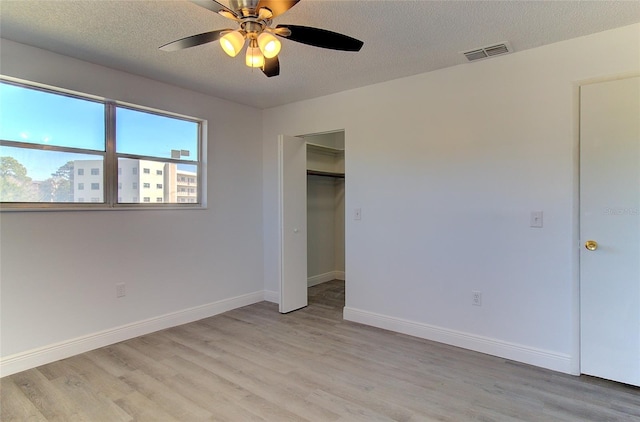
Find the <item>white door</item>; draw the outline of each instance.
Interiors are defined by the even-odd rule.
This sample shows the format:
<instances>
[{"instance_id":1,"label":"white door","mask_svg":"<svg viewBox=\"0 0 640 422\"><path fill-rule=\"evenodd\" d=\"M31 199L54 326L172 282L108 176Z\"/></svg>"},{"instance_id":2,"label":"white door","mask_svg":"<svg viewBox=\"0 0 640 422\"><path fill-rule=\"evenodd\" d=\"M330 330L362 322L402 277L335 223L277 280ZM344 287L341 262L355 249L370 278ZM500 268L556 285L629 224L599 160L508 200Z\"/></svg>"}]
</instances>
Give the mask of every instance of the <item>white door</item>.
<instances>
[{"instance_id":1,"label":"white door","mask_svg":"<svg viewBox=\"0 0 640 422\"><path fill-rule=\"evenodd\" d=\"M286 313L307 306L307 163L306 142L300 138L280 136L278 141L279 151L279 197L280 237L280 301L279 312Z\"/></svg>"},{"instance_id":2,"label":"white door","mask_svg":"<svg viewBox=\"0 0 640 422\"><path fill-rule=\"evenodd\" d=\"M640 386L640 77L631 78L582 86L580 92L580 228L581 241L580 270L581 342L581 373ZM586 244L591 240L598 244Z\"/></svg>"}]
</instances>

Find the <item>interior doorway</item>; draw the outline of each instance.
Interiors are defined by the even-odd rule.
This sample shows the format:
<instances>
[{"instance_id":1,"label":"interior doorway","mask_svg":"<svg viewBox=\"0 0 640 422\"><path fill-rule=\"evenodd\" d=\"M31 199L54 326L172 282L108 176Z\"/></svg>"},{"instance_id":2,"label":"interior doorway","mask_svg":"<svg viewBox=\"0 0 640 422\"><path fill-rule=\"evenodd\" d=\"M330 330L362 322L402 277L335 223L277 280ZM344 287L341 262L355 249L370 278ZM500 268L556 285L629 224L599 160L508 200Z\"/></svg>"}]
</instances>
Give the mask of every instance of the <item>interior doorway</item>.
<instances>
[{"instance_id":1,"label":"interior doorway","mask_svg":"<svg viewBox=\"0 0 640 422\"><path fill-rule=\"evenodd\" d=\"M345 150L344 131L310 135L302 137L307 141L307 265L308 273L307 286L311 287L334 280L345 280L345 175L344 156Z\"/></svg>"},{"instance_id":2,"label":"interior doorway","mask_svg":"<svg viewBox=\"0 0 640 422\"><path fill-rule=\"evenodd\" d=\"M345 135L343 130L324 133L304 135L296 137L281 137L279 141L280 247L280 313L287 313L306 306L308 302L308 288L335 280L345 280Z\"/></svg>"}]
</instances>

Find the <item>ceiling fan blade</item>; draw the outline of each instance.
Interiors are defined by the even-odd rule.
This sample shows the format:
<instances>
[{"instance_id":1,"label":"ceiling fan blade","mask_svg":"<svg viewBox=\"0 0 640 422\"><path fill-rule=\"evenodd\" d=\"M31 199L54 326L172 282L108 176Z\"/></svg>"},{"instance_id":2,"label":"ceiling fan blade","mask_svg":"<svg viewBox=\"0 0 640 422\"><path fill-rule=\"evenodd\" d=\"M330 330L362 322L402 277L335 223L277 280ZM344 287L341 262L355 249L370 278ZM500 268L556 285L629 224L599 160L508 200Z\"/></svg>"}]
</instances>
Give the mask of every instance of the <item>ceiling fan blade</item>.
<instances>
[{"instance_id":1,"label":"ceiling fan blade","mask_svg":"<svg viewBox=\"0 0 640 422\"><path fill-rule=\"evenodd\" d=\"M280 69L278 56L269 59L265 59L265 64L263 68L262 69L263 73L268 77L278 76L280 72Z\"/></svg>"},{"instance_id":2,"label":"ceiling fan blade","mask_svg":"<svg viewBox=\"0 0 640 422\"><path fill-rule=\"evenodd\" d=\"M272 13L272 17L278 16L287 11L298 3L301 0L260 0L256 8L257 11L264 7L268 8Z\"/></svg>"},{"instance_id":3,"label":"ceiling fan blade","mask_svg":"<svg viewBox=\"0 0 640 422\"><path fill-rule=\"evenodd\" d=\"M158 48L163 51L175 51L200 45L212 42L218 40L223 33L234 31L230 29L224 29L222 30L212 31L183 38L169 43L162 46Z\"/></svg>"},{"instance_id":4,"label":"ceiling fan blade","mask_svg":"<svg viewBox=\"0 0 640 422\"><path fill-rule=\"evenodd\" d=\"M338 33L318 28L294 25L277 25L275 34L279 28L285 28L290 30L291 34L285 38L301 43L323 48L346 51L352 51L356 52L360 50L364 43L360 40Z\"/></svg>"},{"instance_id":5,"label":"ceiling fan blade","mask_svg":"<svg viewBox=\"0 0 640 422\"><path fill-rule=\"evenodd\" d=\"M215 13L223 12L221 16L230 17L224 15L231 14L237 18L236 13L220 3L214 0L189 0L190 2L207 9Z\"/></svg>"}]
</instances>

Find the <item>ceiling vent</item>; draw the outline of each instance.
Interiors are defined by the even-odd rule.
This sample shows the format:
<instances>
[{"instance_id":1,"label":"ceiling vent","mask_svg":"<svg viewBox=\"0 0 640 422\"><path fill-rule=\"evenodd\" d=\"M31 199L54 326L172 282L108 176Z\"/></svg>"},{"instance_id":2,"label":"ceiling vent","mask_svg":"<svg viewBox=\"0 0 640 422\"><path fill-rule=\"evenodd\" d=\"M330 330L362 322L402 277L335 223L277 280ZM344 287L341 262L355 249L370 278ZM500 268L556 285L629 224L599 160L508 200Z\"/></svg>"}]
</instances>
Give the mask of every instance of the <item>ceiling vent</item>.
<instances>
[{"instance_id":1,"label":"ceiling vent","mask_svg":"<svg viewBox=\"0 0 640 422\"><path fill-rule=\"evenodd\" d=\"M474 61L480 60L496 56L510 53L513 51L510 45L506 42L498 44L484 47L464 52L463 53L469 62Z\"/></svg>"}]
</instances>

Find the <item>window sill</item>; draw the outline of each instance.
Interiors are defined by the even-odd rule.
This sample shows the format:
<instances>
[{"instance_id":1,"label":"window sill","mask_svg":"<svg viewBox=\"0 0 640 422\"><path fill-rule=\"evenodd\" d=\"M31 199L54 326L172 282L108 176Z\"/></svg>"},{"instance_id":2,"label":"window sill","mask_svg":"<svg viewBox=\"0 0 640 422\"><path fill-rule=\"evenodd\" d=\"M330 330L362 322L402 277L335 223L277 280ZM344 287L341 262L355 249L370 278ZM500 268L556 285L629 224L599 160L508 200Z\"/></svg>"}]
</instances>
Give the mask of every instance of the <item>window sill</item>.
<instances>
[{"instance_id":1,"label":"window sill","mask_svg":"<svg viewBox=\"0 0 640 422\"><path fill-rule=\"evenodd\" d=\"M0 206L0 213L9 212L62 212L91 211L160 211L164 210L169 211L206 210L209 208L203 205L183 206L175 206L171 205L161 206L155 205L143 206L135 205L131 206L121 205L114 207L105 206L101 204L100 206L93 206L63 207L65 206L47 207L19 206Z\"/></svg>"}]
</instances>

